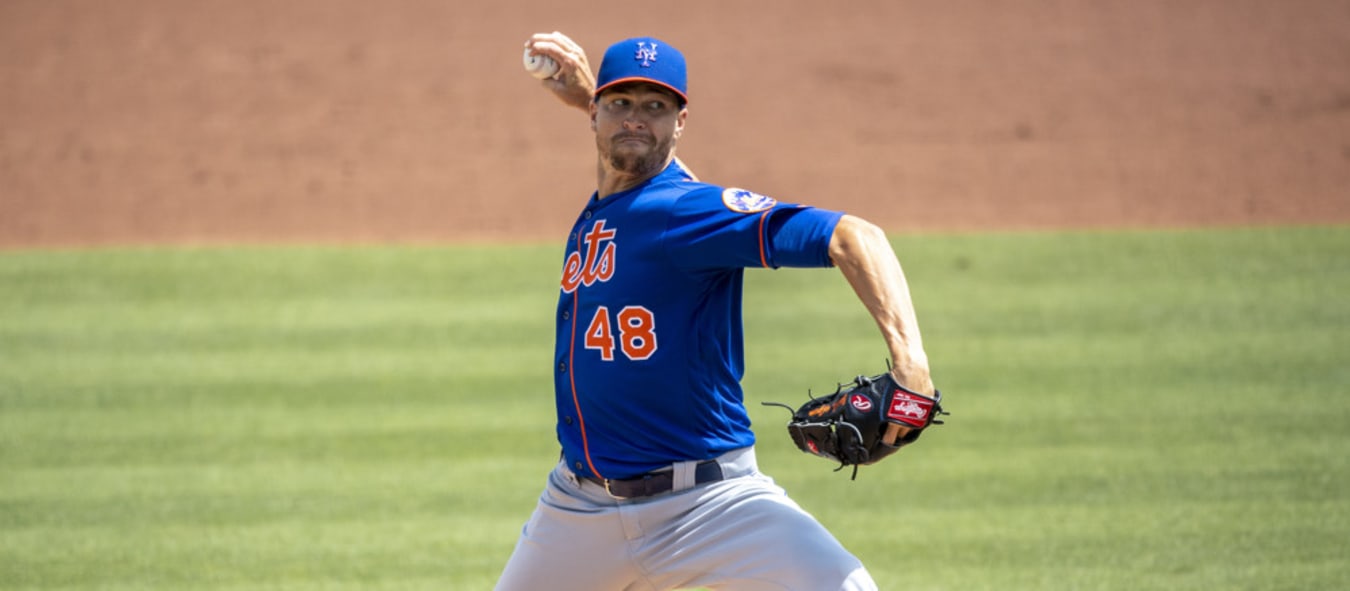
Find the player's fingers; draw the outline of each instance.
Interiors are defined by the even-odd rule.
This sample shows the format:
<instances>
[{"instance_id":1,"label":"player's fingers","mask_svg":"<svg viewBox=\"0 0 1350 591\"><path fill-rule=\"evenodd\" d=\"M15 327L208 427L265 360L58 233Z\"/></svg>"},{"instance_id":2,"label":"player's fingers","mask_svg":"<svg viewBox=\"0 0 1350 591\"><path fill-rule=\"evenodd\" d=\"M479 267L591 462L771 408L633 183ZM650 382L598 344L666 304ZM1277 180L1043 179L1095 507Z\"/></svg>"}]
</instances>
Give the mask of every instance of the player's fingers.
<instances>
[{"instance_id":1,"label":"player's fingers","mask_svg":"<svg viewBox=\"0 0 1350 591\"><path fill-rule=\"evenodd\" d=\"M550 33L536 33L531 37L531 41L540 42L550 42L572 51L580 51L581 47L568 36L558 31L554 31Z\"/></svg>"},{"instance_id":2,"label":"player's fingers","mask_svg":"<svg viewBox=\"0 0 1350 591\"><path fill-rule=\"evenodd\" d=\"M572 59L583 65L587 65L587 57L583 48L569 37L557 30L552 33L548 33L536 34L532 39L538 43L545 43L555 47L570 59Z\"/></svg>"},{"instance_id":3,"label":"player's fingers","mask_svg":"<svg viewBox=\"0 0 1350 591\"><path fill-rule=\"evenodd\" d=\"M582 69L590 69L585 54L578 49L570 49L550 40L538 40L526 45L530 50L537 54L546 55L552 58L561 66L565 68Z\"/></svg>"},{"instance_id":4,"label":"player's fingers","mask_svg":"<svg viewBox=\"0 0 1350 591\"><path fill-rule=\"evenodd\" d=\"M561 73L558 78L567 81L571 84L579 87L588 92L595 87L594 76L584 53L579 51L572 51L558 45L552 41L538 41L533 44L532 50L552 58L560 65Z\"/></svg>"},{"instance_id":5,"label":"player's fingers","mask_svg":"<svg viewBox=\"0 0 1350 591\"><path fill-rule=\"evenodd\" d=\"M557 43L561 37L566 38L559 32L555 31L550 33L534 33L527 42L527 45L532 43L543 42L552 42Z\"/></svg>"},{"instance_id":6,"label":"player's fingers","mask_svg":"<svg viewBox=\"0 0 1350 591\"><path fill-rule=\"evenodd\" d=\"M556 41L560 47L564 48L568 52L577 56L584 60L586 55L584 49L578 44L565 36L561 36L561 38Z\"/></svg>"},{"instance_id":7,"label":"player's fingers","mask_svg":"<svg viewBox=\"0 0 1350 591\"><path fill-rule=\"evenodd\" d=\"M911 429L895 423L891 423L887 425L887 429L881 441L885 444L893 446L896 441L908 435Z\"/></svg>"},{"instance_id":8,"label":"player's fingers","mask_svg":"<svg viewBox=\"0 0 1350 591\"><path fill-rule=\"evenodd\" d=\"M546 41L551 42L569 51L578 52L582 51L581 46L566 35L558 31L550 33L544 33L536 34L533 38L539 41Z\"/></svg>"},{"instance_id":9,"label":"player's fingers","mask_svg":"<svg viewBox=\"0 0 1350 591\"><path fill-rule=\"evenodd\" d=\"M532 47L537 45L546 47L552 49L569 56L583 58L585 57L585 53L581 46L563 34L556 31L552 33L539 33L532 36L530 40L526 42L526 47Z\"/></svg>"}]
</instances>

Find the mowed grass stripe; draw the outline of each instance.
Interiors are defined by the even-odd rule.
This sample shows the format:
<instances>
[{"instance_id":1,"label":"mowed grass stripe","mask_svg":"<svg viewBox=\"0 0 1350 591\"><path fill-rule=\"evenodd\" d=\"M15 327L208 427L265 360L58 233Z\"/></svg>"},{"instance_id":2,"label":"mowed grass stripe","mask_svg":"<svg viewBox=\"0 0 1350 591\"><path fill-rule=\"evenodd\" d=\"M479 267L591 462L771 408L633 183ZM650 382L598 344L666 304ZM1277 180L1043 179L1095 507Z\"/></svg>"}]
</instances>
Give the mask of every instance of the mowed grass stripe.
<instances>
[{"instance_id":1,"label":"mowed grass stripe","mask_svg":"<svg viewBox=\"0 0 1350 591\"><path fill-rule=\"evenodd\" d=\"M557 455L552 432L552 329L560 249L551 245L349 248L145 249L0 253L0 589L490 589ZM1350 256L1350 230L1327 227L1176 231L897 236L938 380L955 415L913 449L882 465L863 468L856 482L792 448L782 430L785 413L759 401L799 402L854 374L880 371L885 356L871 322L835 270L748 271L746 293L747 397L760 439L760 464L866 562L883 589L1332 589L1350 578L1344 532L1350 530L1350 397Z\"/></svg>"}]
</instances>

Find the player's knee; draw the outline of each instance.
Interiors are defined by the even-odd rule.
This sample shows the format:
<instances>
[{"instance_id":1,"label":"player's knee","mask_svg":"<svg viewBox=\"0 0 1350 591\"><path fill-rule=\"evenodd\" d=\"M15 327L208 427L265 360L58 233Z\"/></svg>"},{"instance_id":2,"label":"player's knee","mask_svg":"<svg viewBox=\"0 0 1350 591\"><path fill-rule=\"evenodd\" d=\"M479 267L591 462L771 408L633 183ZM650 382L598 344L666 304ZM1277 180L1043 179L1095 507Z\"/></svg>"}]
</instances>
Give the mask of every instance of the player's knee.
<instances>
[{"instance_id":1,"label":"player's knee","mask_svg":"<svg viewBox=\"0 0 1350 591\"><path fill-rule=\"evenodd\" d=\"M842 585L839 587L840 591L877 591L877 586L866 569L860 565L848 574Z\"/></svg>"}]
</instances>

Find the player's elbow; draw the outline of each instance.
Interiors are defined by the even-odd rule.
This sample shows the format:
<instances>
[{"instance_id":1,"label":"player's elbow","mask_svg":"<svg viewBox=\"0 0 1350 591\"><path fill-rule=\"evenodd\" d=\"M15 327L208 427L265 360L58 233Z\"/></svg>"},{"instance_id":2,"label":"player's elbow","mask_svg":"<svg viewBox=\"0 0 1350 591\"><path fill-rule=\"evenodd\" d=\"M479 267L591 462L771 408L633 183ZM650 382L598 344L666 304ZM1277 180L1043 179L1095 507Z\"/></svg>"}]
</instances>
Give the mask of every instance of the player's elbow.
<instances>
[{"instance_id":1,"label":"player's elbow","mask_svg":"<svg viewBox=\"0 0 1350 591\"><path fill-rule=\"evenodd\" d=\"M859 254L873 250L878 245L887 244L887 238L884 231L874 224L856 216L844 215L836 226L832 235L830 243L830 258L837 265Z\"/></svg>"}]
</instances>

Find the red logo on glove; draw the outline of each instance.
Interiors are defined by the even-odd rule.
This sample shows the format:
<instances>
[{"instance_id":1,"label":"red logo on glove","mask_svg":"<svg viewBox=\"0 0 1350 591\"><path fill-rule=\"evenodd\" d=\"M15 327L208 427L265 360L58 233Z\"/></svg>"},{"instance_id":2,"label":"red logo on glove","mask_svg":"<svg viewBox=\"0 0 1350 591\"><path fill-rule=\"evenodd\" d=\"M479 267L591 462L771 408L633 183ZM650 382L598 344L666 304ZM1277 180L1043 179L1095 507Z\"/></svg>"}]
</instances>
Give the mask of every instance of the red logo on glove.
<instances>
[{"instance_id":1,"label":"red logo on glove","mask_svg":"<svg viewBox=\"0 0 1350 591\"><path fill-rule=\"evenodd\" d=\"M850 396L850 404L857 410L865 413L870 411L873 407L871 399L861 394L854 394Z\"/></svg>"},{"instance_id":2,"label":"red logo on glove","mask_svg":"<svg viewBox=\"0 0 1350 591\"><path fill-rule=\"evenodd\" d=\"M901 390L895 390L887 414L887 418L915 428L922 428L926 426L934 404L933 400Z\"/></svg>"}]
</instances>

